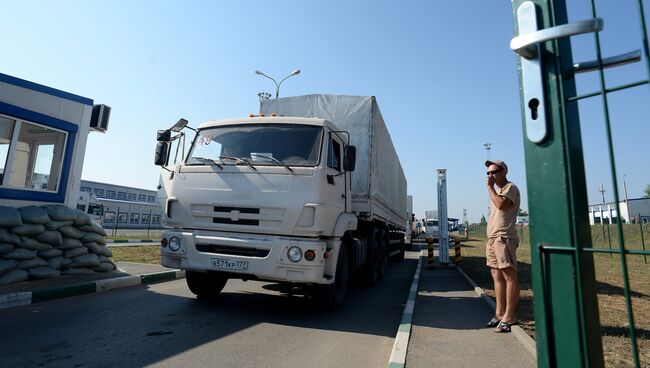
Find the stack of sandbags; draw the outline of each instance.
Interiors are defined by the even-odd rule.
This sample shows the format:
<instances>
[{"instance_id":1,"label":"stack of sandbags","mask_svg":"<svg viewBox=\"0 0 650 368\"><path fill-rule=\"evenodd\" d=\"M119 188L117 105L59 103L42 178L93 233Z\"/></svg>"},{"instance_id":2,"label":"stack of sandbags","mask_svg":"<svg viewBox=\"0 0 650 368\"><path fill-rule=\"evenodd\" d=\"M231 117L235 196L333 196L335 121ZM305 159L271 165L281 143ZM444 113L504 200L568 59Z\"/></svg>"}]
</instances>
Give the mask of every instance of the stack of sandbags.
<instances>
[{"instance_id":1,"label":"stack of sandbags","mask_svg":"<svg viewBox=\"0 0 650 368\"><path fill-rule=\"evenodd\" d=\"M102 227L92 222L89 216L81 211L61 205L47 205L43 206L30 206L19 208L0 206L0 286L23 281L57 277L61 275L82 274L98 272L107 272L115 270L115 264L108 258L113 255L106 245L105 238L106 234Z\"/></svg>"}]
</instances>

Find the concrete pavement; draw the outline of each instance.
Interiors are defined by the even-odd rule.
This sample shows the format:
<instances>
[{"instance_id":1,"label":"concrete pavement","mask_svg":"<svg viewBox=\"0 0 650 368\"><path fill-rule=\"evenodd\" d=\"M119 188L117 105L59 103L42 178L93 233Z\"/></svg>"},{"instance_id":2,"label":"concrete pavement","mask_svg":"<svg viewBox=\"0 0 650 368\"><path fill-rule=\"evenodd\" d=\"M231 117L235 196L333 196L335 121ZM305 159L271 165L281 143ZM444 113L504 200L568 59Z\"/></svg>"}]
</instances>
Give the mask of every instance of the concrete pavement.
<instances>
[{"instance_id":1,"label":"concrete pavement","mask_svg":"<svg viewBox=\"0 0 650 368\"><path fill-rule=\"evenodd\" d=\"M407 367L482 367L533 367L537 364L534 355L520 342L515 333L495 333L492 328L485 328L484 324L494 315L494 309L475 291L475 287L454 267L435 267L431 269L426 267L426 256L424 252L421 258L421 269L405 363Z\"/></svg>"},{"instance_id":2,"label":"concrete pavement","mask_svg":"<svg viewBox=\"0 0 650 368\"><path fill-rule=\"evenodd\" d=\"M473 367L479 365L483 367L535 367L534 344L527 336L517 337L517 333L497 333L483 326L494 313L493 307L479 295L482 291L454 267L441 267L427 268L426 251L422 251L421 256L397 335L389 367ZM112 272L62 277L55 279L33 281L0 287L0 309L21 305L25 305L82 294L99 292L122 287L166 281L184 277L184 272L156 265L124 262L117 262L118 269Z\"/></svg>"}]
</instances>

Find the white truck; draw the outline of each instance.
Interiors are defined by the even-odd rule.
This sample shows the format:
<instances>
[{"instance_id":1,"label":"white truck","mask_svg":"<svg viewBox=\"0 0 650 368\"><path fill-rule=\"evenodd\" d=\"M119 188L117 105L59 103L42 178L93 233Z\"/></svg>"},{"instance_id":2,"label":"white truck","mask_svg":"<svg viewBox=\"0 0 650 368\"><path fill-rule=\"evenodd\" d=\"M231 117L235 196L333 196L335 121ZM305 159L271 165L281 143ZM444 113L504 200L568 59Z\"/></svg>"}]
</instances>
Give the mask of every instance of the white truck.
<instances>
[{"instance_id":1,"label":"white truck","mask_svg":"<svg viewBox=\"0 0 650 368\"><path fill-rule=\"evenodd\" d=\"M308 95L261 101L260 116L206 122L199 126L188 152L184 155L184 128L187 123L183 118L170 129L159 131L155 163L162 166L158 195L163 209L163 220L166 227L161 244L161 262L164 266L186 270L186 281L191 291L199 297L219 294L229 279L274 281L292 286L308 286L325 305L336 306L342 304L350 279L359 278L372 285L384 276L386 258L403 259L406 218L406 180L395 150L374 97L326 95ZM169 163L174 142L178 142L174 163Z\"/></svg>"}]
</instances>

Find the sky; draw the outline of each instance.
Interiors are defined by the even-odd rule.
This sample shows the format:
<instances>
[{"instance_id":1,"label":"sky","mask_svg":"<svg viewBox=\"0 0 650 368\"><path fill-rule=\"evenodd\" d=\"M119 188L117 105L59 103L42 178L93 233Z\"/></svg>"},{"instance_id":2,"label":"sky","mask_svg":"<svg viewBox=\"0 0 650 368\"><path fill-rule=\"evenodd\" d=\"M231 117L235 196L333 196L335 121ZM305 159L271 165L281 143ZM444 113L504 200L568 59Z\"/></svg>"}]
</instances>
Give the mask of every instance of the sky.
<instances>
[{"instance_id":1,"label":"sky","mask_svg":"<svg viewBox=\"0 0 650 368\"><path fill-rule=\"evenodd\" d=\"M89 98L112 107L108 132L89 134L82 179L156 190L161 169L153 164L156 130L168 128L182 116L192 127L209 120L246 116L259 110L258 92L275 92L274 82L253 73L258 69L279 81L297 68L302 73L283 81L280 97L318 93L375 96L404 169L417 218L423 218L425 210L436 209L436 168L447 168L448 216L462 219L464 209L470 222L478 222L488 207L484 162L489 155L483 144L490 143L489 158L505 160L509 167L508 179L518 185L522 193L521 209L528 210L519 87L515 54L508 48L514 32L510 1L469 0L465 1L240 1L16 1L0 0L3 18L0 72ZM650 87L646 85L608 95L620 198L624 198L624 177L629 199L641 197L650 180L646 148L650 133ZM600 183L605 187L605 201L613 200L601 97L579 103L589 203L601 203ZM605 57L643 48L635 0L603 1L597 1L598 16L604 18L605 28L600 34ZM649 78L644 62L605 71L605 81L609 87ZM594 36L584 35L571 38L575 62L596 59ZM569 10L570 21L592 18L587 0L571 0ZM597 73L577 77L579 94L599 90ZM650 12L650 0L644 0L646 15Z\"/></svg>"}]
</instances>

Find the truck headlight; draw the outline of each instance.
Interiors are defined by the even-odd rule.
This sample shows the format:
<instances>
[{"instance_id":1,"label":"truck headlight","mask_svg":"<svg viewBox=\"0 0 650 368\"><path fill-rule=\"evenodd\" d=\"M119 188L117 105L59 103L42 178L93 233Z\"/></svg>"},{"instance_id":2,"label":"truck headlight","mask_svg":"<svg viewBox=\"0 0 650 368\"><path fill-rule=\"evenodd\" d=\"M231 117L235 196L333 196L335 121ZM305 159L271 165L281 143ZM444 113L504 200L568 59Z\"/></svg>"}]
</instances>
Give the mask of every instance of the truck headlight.
<instances>
[{"instance_id":1,"label":"truck headlight","mask_svg":"<svg viewBox=\"0 0 650 368\"><path fill-rule=\"evenodd\" d=\"M169 239L168 246L169 250L173 251L174 252L178 251L181 247L181 242L180 238L176 237L172 237Z\"/></svg>"},{"instance_id":2,"label":"truck headlight","mask_svg":"<svg viewBox=\"0 0 650 368\"><path fill-rule=\"evenodd\" d=\"M299 247L295 246L293 246L288 249L287 254L288 259L292 262L299 262L302 258L302 251Z\"/></svg>"}]
</instances>

